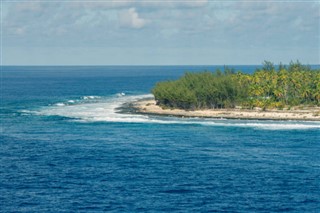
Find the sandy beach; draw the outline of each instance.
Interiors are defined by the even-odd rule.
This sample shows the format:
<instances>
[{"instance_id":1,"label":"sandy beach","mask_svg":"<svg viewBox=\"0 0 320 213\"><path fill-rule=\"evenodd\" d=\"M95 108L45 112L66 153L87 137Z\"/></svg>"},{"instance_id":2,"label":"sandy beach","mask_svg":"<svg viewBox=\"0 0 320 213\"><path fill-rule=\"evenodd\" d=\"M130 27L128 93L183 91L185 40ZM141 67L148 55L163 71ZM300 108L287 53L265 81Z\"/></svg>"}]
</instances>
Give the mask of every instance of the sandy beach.
<instances>
[{"instance_id":1,"label":"sandy beach","mask_svg":"<svg viewBox=\"0 0 320 213\"><path fill-rule=\"evenodd\" d=\"M254 110L238 109L213 109L201 110L189 111L178 109L164 109L157 105L155 100L141 100L136 102L131 105L138 113L145 114L151 114L171 116L188 117L218 118L239 119L248 119L271 120L295 120L316 121L320 121L320 108L316 107L305 109L278 110L269 110L263 111L258 109Z\"/></svg>"}]
</instances>

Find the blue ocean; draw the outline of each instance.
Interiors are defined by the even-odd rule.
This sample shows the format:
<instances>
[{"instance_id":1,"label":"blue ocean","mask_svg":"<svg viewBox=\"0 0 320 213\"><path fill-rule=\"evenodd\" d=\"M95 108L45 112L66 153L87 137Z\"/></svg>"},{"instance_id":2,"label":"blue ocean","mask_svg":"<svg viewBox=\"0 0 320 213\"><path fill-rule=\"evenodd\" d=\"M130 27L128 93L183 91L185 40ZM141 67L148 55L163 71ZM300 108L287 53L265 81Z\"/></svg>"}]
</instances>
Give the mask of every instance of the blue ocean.
<instances>
[{"instance_id":1,"label":"blue ocean","mask_svg":"<svg viewBox=\"0 0 320 213\"><path fill-rule=\"evenodd\" d=\"M1 77L0 207L0 212L184 212L320 212L320 122L238 120L183 118L141 115L120 111L119 107L126 103L145 98L152 97L150 92L155 83L159 81L177 79L187 71L196 72L206 70L213 71L224 66L25 66L2 66ZM231 66L231 68L249 73L254 71L258 66Z\"/></svg>"}]
</instances>

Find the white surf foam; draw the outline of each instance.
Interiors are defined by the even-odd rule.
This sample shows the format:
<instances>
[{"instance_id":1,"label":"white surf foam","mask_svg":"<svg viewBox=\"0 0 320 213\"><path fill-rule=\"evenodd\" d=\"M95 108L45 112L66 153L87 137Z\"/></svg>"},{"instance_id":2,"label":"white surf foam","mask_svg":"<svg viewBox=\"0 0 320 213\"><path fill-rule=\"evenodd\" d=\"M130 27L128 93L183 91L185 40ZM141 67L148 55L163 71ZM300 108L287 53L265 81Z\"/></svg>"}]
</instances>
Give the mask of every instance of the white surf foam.
<instances>
[{"instance_id":1,"label":"white surf foam","mask_svg":"<svg viewBox=\"0 0 320 213\"><path fill-rule=\"evenodd\" d=\"M83 96L82 99L85 100L95 99L99 99L102 97L98 96Z\"/></svg>"},{"instance_id":2,"label":"white surf foam","mask_svg":"<svg viewBox=\"0 0 320 213\"><path fill-rule=\"evenodd\" d=\"M123 92L119 93L116 94L117 97L121 97L127 95Z\"/></svg>"},{"instance_id":3,"label":"white surf foam","mask_svg":"<svg viewBox=\"0 0 320 213\"><path fill-rule=\"evenodd\" d=\"M246 127L259 129L270 130L285 130L304 129L320 129L320 122L307 122L301 121L297 122L291 121L247 121L245 120L241 121L237 121L227 120L222 123L220 122L203 122L202 125L227 126L242 127Z\"/></svg>"},{"instance_id":4,"label":"white surf foam","mask_svg":"<svg viewBox=\"0 0 320 213\"><path fill-rule=\"evenodd\" d=\"M114 97L105 99L98 102L81 102L74 104L70 105L66 105L62 103L59 103L52 106L45 107L40 110L36 112L36 114L49 116L54 115L73 118L79 119L80 121L93 122L101 121L114 122L148 122L148 116L138 115L125 114L121 114L117 112L117 108L124 104L124 103L134 101L143 98L148 98L153 97L150 95L139 95L141 96L122 97ZM102 97L96 96L85 96L81 99L85 100L101 98Z\"/></svg>"},{"instance_id":5,"label":"white surf foam","mask_svg":"<svg viewBox=\"0 0 320 213\"><path fill-rule=\"evenodd\" d=\"M120 106L125 103L145 98L149 98L154 97L149 94L148 95L124 96L124 95L105 98L97 96L85 96L81 99L87 101L74 101L74 103L69 105L60 103L50 106L45 107L35 112L37 115L54 116L52 115L73 118L81 122L114 122L137 123L147 123L170 124L194 125L215 126L226 126L235 127L252 128L270 130L283 130L306 129L320 129L320 122L287 121L257 121L214 119L181 118L171 117L151 116L145 115L129 114L119 113L117 109ZM99 99L99 101L95 101L94 99ZM91 99L94 102L90 102Z\"/></svg>"},{"instance_id":6,"label":"white surf foam","mask_svg":"<svg viewBox=\"0 0 320 213\"><path fill-rule=\"evenodd\" d=\"M58 106L65 106L65 104L63 103L58 103L54 105Z\"/></svg>"}]
</instances>

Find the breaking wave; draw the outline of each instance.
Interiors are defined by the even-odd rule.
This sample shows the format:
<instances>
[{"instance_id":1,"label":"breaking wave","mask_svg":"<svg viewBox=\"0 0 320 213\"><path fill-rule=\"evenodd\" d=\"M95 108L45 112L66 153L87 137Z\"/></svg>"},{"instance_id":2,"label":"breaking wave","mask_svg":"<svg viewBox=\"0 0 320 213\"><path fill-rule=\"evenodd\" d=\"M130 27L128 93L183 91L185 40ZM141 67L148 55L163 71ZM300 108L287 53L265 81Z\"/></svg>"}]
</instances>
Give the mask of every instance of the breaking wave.
<instances>
[{"instance_id":1,"label":"breaking wave","mask_svg":"<svg viewBox=\"0 0 320 213\"><path fill-rule=\"evenodd\" d=\"M284 130L307 129L320 129L320 122L302 121L273 121L251 120L236 120L226 119L182 118L133 114L131 113L121 113L118 108L126 103L135 101L141 99L150 98L154 97L150 94L144 95L127 95L123 93L118 93L111 97L89 96L84 96L76 100L69 100L45 107L33 112L35 114L45 116L58 116L67 117L79 122L114 122L137 123L177 124L186 125L220 126L237 127L271 130Z\"/></svg>"}]
</instances>

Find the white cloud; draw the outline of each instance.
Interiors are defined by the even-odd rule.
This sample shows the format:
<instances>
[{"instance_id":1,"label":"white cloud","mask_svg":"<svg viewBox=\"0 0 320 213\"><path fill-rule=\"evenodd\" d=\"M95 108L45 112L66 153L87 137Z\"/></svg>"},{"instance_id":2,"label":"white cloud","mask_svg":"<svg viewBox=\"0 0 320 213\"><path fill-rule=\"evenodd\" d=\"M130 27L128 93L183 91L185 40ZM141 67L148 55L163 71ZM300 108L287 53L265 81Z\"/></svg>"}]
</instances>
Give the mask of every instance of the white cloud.
<instances>
[{"instance_id":1,"label":"white cloud","mask_svg":"<svg viewBox=\"0 0 320 213\"><path fill-rule=\"evenodd\" d=\"M169 8L191 8L202 7L208 4L208 0L149 0L145 1L137 0L113 0L89 1L87 2L74 0L73 5L74 7L92 9L102 9L123 8L133 7L146 8L154 8L158 9ZM70 3L73 0L69 0Z\"/></svg>"},{"instance_id":2,"label":"white cloud","mask_svg":"<svg viewBox=\"0 0 320 213\"><path fill-rule=\"evenodd\" d=\"M120 0L122 1L116 0L109 0L105 1L76 1L72 3L72 5L73 7L83 9L83 8L88 9L93 9L97 10L101 9L102 10L111 9L124 8L132 6L135 2L135 0Z\"/></svg>"},{"instance_id":3,"label":"white cloud","mask_svg":"<svg viewBox=\"0 0 320 213\"><path fill-rule=\"evenodd\" d=\"M126 27L128 27L138 29L143 28L148 22L147 20L140 17L135 8L130 8L124 11L119 12L118 16L120 25Z\"/></svg>"},{"instance_id":4,"label":"white cloud","mask_svg":"<svg viewBox=\"0 0 320 213\"><path fill-rule=\"evenodd\" d=\"M19 27L14 29L13 30L14 34L17 35L24 35L25 33L25 29L26 31L25 27Z\"/></svg>"},{"instance_id":5,"label":"white cloud","mask_svg":"<svg viewBox=\"0 0 320 213\"><path fill-rule=\"evenodd\" d=\"M32 12L38 12L42 10L42 7L41 2L21 2L17 4L16 5L16 10L19 12L23 12L27 11Z\"/></svg>"},{"instance_id":6,"label":"white cloud","mask_svg":"<svg viewBox=\"0 0 320 213\"><path fill-rule=\"evenodd\" d=\"M193 1L186 1L185 4L186 6L195 7L200 7L205 6L208 2L208 0L195 0Z\"/></svg>"},{"instance_id":7,"label":"white cloud","mask_svg":"<svg viewBox=\"0 0 320 213\"><path fill-rule=\"evenodd\" d=\"M172 9L176 9L191 8L189 9L203 7L207 5L208 1L208 0L165 0L160 1L157 0L153 1L137 1L134 3L140 7L145 8L168 9L168 8Z\"/></svg>"},{"instance_id":8,"label":"white cloud","mask_svg":"<svg viewBox=\"0 0 320 213\"><path fill-rule=\"evenodd\" d=\"M283 61L288 59L282 59L284 54L289 58L293 53L299 56L292 57L303 60L309 57L311 61L319 63L319 4L313 3L283 2L225 1L227 2L202 0L150 0L146 1L136 0L107 0L89 1L65 0L60 2L54 1L7 2L3 3L3 17L2 21L4 44L7 48L18 47L22 49L33 46L46 47L58 46L66 49L79 46L89 48L93 46L102 48L107 47L112 47L124 53L123 47L152 49L163 48L180 48L188 52L198 49L216 49L231 50L229 54L242 51L249 56L253 52L267 53L260 56L269 58L269 53ZM201 60L200 55L197 60Z\"/></svg>"}]
</instances>

